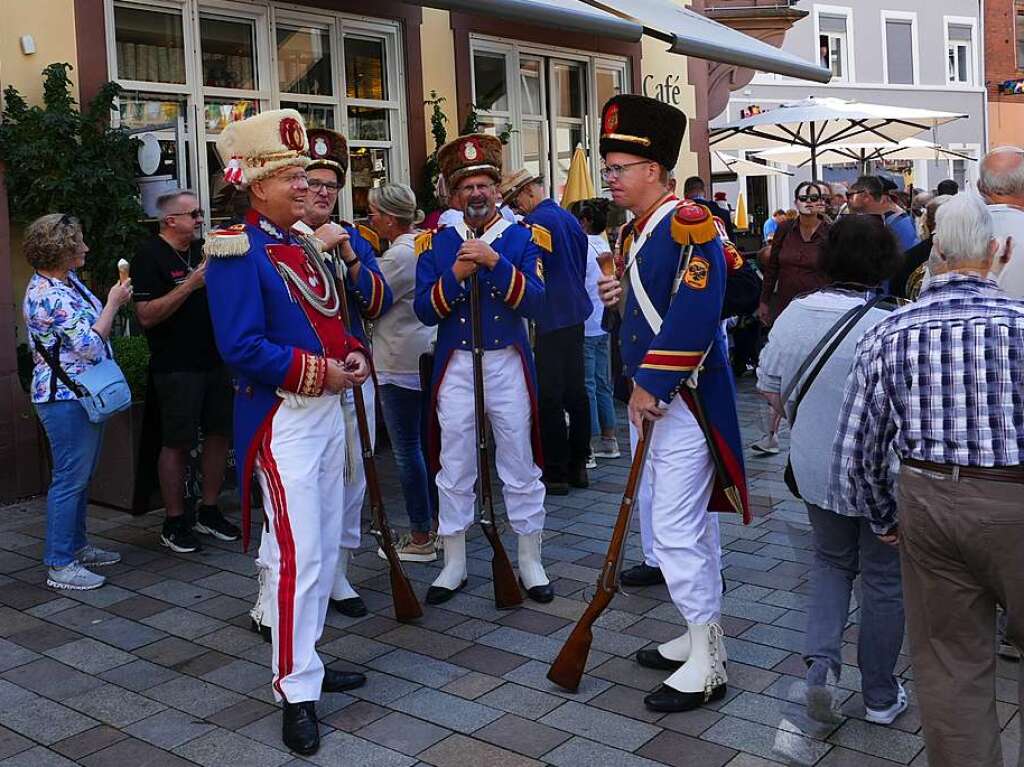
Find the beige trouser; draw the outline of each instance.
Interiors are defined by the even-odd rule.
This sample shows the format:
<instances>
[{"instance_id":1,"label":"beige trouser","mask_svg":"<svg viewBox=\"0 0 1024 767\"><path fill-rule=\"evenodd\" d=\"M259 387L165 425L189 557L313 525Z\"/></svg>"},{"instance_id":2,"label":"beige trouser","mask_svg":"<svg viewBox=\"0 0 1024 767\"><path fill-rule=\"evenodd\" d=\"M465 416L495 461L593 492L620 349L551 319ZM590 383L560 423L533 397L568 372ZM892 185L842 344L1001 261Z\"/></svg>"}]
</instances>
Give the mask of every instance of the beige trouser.
<instances>
[{"instance_id":1,"label":"beige trouser","mask_svg":"<svg viewBox=\"0 0 1024 767\"><path fill-rule=\"evenodd\" d=\"M904 596L916 689L930 767L1004 767L995 699L995 616L997 603L1007 607L1010 635L1024 638L1024 485L983 479L949 476L904 466L900 474L898 499ZM1018 694L1024 712L1024 663ZM1024 767L1024 739L1018 764Z\"/></svg>"}]
</instances>

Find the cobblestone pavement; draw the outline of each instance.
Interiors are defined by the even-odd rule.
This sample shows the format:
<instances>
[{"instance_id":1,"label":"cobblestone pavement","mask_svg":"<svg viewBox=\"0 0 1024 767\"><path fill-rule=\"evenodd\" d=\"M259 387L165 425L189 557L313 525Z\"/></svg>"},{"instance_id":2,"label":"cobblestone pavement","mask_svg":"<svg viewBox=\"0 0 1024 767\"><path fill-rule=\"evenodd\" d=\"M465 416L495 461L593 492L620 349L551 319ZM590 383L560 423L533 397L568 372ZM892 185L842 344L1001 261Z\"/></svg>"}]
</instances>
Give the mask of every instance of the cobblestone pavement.
<instances>
[{"instance_id":1,"label":"cobblestone pavement","mask_svg":"<svg viewBox=\"0 0 1024 767\"><path fill-rule=\"evenodd\" d=\"M565 694L545 680L545 672L592 591L628 471L627 458L600 462L588 490L549 500L544 556L558 596L553 602L500 613L493 608L488 548L477 533L469 543L471 580L466 591L442 608L429 608L416 626L393 621L385 568L367 539L351 573L372 614L354 621L331 611L319 651L330 665L364 668L370 682L351 694L326 695L320 704L323 741L312 763L383 766L535 765L741 767L780 764L857 765L926 764L916 705L887 728L865 723L856 666L845 665L840 683L846 719L836 726L813 730L800 715L802 648L811 548L803 506L790 497L780 477L785 453L770 459L747 457L756 520L746 529L730 516L721 518L726 583L723 622L728 637L730 689L725 701L693 713L662 715L645 710L641 697L661 682L662 674L642 669L630 659L635 650L680 634L680 618L661 586L617 597L597 628L587 673L578 694ZM124 552L124 564L108 569L109 584L96 592L60 593L46 589L40 564L45 511L41 498L0 509L0 766L240 765L262 767L304 762L284 751L269 682L270 648L248 629L247 611L256 587L253 562L236 544L210 545L199 555L173 555L158 545L159 514L138 518L107 509L90 509L92 541ZM1015 665L999 660L998 705L1008 760L1020 735ZM749 379L742 384L742 418L747 443L757 437L757 409ZM390 456L381 459L390 512L401 523L402 506ZM439 565L407 565L421 598ZM848 665L856 662L857 609L853 611L842 654ZM898 667L914 697L908 656ZM635 560L640 544L634 533L628 557Z\"/></svg>"}]
</instances>

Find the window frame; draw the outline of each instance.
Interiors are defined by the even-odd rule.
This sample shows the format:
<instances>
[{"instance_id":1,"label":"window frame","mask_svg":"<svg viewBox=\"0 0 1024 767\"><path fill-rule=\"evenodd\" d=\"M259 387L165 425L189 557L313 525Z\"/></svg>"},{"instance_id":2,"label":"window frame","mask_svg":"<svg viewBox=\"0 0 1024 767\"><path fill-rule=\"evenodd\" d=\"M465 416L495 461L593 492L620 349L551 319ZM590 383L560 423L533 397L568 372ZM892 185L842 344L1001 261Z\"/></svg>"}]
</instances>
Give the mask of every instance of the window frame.
<instances>
[{"instance_id":1,"label":"window frame","mask_svg":"<svg viewBox=\"0 0 1024 767\"><path fill-rule=\"evenodd\" d=\"M349 139L349 148L387 149L389 179L398 181L410 178L408 137L409 121L406 105L406 70L400 22L264 0L243 3L232 0L104 0L108 76L130 93L184 97L188 111L187 160L191 186L198 194L209 226L212 201L210 193L211 167L205 150L216 134L206 129L204 107L207 99L236 98L257 101L259 111L280 108L281 102L334 107L334 128ZM181 14L185 63L185 84L170 84L118 78L114 6ZM256 89L230 89L204 86L202 82L202 55L199 16L253 21ZM331 45L333 96L282 93L278 74L277 24L316 27L328 30ZM389 99L348 99L344 69L345 39L362 36L383 40ZM348 106L388 109L390 140L352 140L349 134ZM348 182L339 195L338 215L351 220L353 211L352 185ZM115 110L113 124L118 125L121 117Z\"/></svg>"},{"instance_id":2,"label":"window frame","mask_svg":"<svg viewBox=\"0 0 1024 767\"><path fill-rule=\"evenodd\" d=\"M1019 42L1024 34L1024 3L1017 2L1013 7L1014 25L1014 43L1016 67L1017 71L1024 71L1024 55L1022 55L1021 43Z\"/></svg>"},{"instance_id":3,"label":"window frame","mask_svg":"<svg viewBox=\"0 0 1024 767\"><path fill-rule=\"evenodd\" d=\"M829 85L849 85L857 82L856 73L854 30L854 11L853 7L816 4L813 7L814 31L812 56L814 61L820 61L820 40L822 33L820 27L820 16L840 16L845 18L846 28L844 39L844 51L846 55L845 68L845 76L832 78ZM831 37L839 37L834 33L823 33Z\"/></svg>"},{"instance_id":4,"label":"window frame","mask_svg":"<svg viewBox=\"0 0 1024 767\"><path fill-rule=\"evenodd\" d=\"M946 15L943 18L944 48L948 59L950 48L962 45L965 41L951 40L949 34L951 26L969 27L971 31L971 38L969 44L967 60L968 66L968 77L966 81L948 79L949 72L947 67L947 86L978 87L978 76L980 69L978 58L978 21L976 17L952 16Z\"/></svg>"},{"instance_id":5,"label":"window frame","mask_svg":"<svg viewBox=\"0 0 1024 767\"><path fill-rule=\"evenodd\" d=\"M918 15L916 11L909 11L887 10L883 9L880 13L881 33L882 79L884 85L904 86L916 86L920 85L921 72L919 50ZM896 21L911 21L911 47L912 79L910 83L891 83L888 67L887 24L889 20Z\"/></svg>"}]
</instances>

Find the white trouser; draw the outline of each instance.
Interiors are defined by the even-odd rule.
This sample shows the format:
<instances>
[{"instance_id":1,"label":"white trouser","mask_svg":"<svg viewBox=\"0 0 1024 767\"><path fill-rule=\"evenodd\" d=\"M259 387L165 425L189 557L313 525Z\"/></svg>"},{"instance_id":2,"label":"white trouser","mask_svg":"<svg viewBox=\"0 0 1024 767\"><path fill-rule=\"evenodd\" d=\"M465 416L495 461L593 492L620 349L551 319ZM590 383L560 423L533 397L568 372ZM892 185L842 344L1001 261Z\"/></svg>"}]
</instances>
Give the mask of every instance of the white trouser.
<instances>
[{"instance_id":1,"label":"white trouser","mask_svg":"<svg viewBox=\"0 0 1024 767\"><path fill-rule=\"evenodd\" d=\"M359 549L361 537L361 512L366 490L366 481L362 458L362 450L357 427L354 437L356 449L353 453L356 458L351 477L345 485L345 498L340 547L347 549ZM370 436L371 444L375 448L376 415L375 406L375 386L371 376L361 386ZM351 390L347 390L342 393L346 408L351 408L351 417L354 417L354 403Z\"/></svg>"},{"instance_id":2,"label":"white trouser","mask_svg":"<svg viewBox=\"0 0 1024 767\"><path fill-rule=\"evenodd\" d=\"M261 540L259 557L269 598L262 600L270 615L263 622L271 626L274 698L295 702L319 700L324 667L314 648L321 635L339 549L344 499L345 428L337 395L314 398L292 397L280 405L260 446L255 471L264 496L264 509L269 525Z\"/></svg>"},{"instance_id":3,"label":"white trouser","mask_svg":"<svg viewBox=\"0 0 1024 767\"><path fill-rule=\"evenodd\" d=\"M675 397L663 417L655 424L646 469L650 473L653 487L652 524L654 550L674 604L688 623L703 624L719 621L721 606L720 545L717 515L707 512L714 481L714 464L703 434L694 416L680 397Z\"/></svg>"},{"instance_id":4,"label":"white trouser","mask_svg":"<svg viewBox=\"0 0 1024 767\"><path fill-rule=\"evenodd\" d=\"M545 490L532 452L530 399L521 358L514 346L483 353L483 366L485 411L494 433L497 472L503 484L503 495L506 511L513 529L520 536L543 530ZM472 525L475 515L475 498L474 483L477 477L477 458L472 360L472 352L460 350L453 352L438 393L438 414L441 431L440 469L436 479L439 495L439 536L449 536L464 532Z\"/></svg>"},{"instance_id":5,"label":"white trouser","mask_svg":"<svg viewBox=\"0 0 1024 767\"><path fill-rule=\"evenodd\" d=\"M636 513L639 517L641 542L644 556L644 562L650 567L658 567L658 560L654 553L653 536L651 525L652 503L652 487L651 472L648 465L644 467L636 494L635 503ZM639 434L635 426L630 421L630 455L635 455Z\"/></svg>"}]
</instances>

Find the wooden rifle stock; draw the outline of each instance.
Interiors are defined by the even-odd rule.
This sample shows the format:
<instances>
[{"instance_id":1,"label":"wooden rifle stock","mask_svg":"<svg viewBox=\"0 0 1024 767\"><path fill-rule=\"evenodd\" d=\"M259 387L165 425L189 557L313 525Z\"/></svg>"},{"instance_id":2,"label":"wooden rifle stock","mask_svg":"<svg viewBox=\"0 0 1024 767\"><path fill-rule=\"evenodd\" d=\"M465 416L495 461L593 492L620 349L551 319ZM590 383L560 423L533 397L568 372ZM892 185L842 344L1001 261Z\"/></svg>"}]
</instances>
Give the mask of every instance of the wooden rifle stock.
<instances>
[{"instance_id":1,"label":"wooden rifle stock","mask_svg":"<svg viewBox=\"0 0 1024 767\"><path fill-rule=\"evenodd\" d=\"M484 388L483 373L483 338L478 274L474 272L470 277L470 300L475 421L477 447L478 501L480 505L480 525L492 549L492 577L496 608L509 609L522 604L523 600L513 569L498 532L494 509L489 469L490 464L485 425ZM477 234L471 230L471 238Z\"/></svg>"},{"instance_id":2,"label":"wooden rifle stock","mask_svg":"<svg viewBox=\"0 0 1024 767\"><path fill-rule=\"evenodd\" d=\"M571 691L576 691L582 678L593 639L592 630L593 625L608 606L618 589L620 573L636 495L650 443L653 422L645 420L635 451L619 512L614 526L603 566L597 580L596 592L548 671L547 678L559 686Z\"/></svg>"},{"instance_id":3,"label":"wooden rifle stock","mask_svg":"<svg viewBox=\"0 0 1024 767\"><path fill-rule=\"evenodd\" d=\"M397 553L385 510L374 458L364 399L360 385L352 388L361 447L361 451L371 514L371 533L377 540L389 564L391 590L396 620L402 622L408 622L422 617L422 608L405 573ZM351 327L349 319L347 297L343 280L337 280L340 297L340 311L347 330Z\"/></svg>"}]
</instances>

